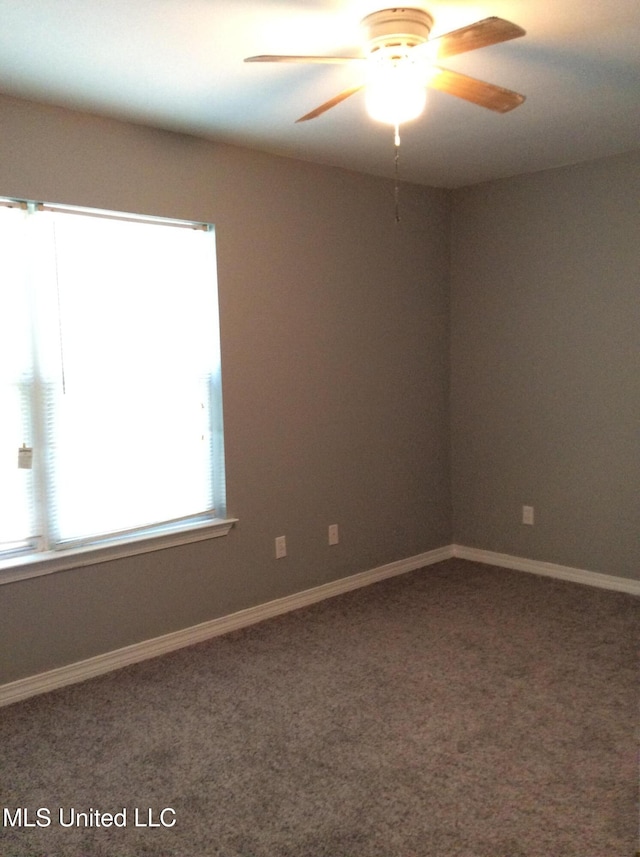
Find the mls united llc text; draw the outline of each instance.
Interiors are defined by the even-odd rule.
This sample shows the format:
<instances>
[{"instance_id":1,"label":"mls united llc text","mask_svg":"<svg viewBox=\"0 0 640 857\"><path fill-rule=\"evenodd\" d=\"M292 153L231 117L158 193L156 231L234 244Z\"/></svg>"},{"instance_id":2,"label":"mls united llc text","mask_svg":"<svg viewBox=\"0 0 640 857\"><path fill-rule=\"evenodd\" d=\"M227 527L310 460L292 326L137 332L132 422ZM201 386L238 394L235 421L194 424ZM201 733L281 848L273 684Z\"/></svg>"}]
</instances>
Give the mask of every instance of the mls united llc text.
<instances>
[{"instance_id":1,"label":"mls united llc text","mask_svg":"<svg viewBox=\"0 0 640 857\"><path fill-rule=\"evenodd\" d=\"M45 828L57 825L64 828L78 827L87 828L109 828L113 827L124 828L130 826L140 828L170 828L176 826L176 811L169 807L158 810L150 808L126 808L113 812L106 812L93 808L81 811L73 807L52 809L45 807L30 809L23 807L13 808L3 807L2 823L4 828Z\"/></svg>"}]
</instances>

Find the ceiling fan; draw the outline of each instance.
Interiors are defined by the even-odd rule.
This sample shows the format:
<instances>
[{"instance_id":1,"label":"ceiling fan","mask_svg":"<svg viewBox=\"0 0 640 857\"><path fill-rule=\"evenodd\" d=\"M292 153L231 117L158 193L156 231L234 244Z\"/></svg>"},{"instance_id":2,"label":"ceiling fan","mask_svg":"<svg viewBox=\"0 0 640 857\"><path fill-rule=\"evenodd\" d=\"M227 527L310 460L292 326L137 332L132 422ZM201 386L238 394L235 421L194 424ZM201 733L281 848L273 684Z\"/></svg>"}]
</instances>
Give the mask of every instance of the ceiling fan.
<instances>
[{"instance_id":1,"label":"ceiling fan","mask_svg":"<svg viewBox=\"0 0 640 857\"><path fill-rule=\"evenodd\" d=\"M512 91L439 66L436 60L517 38L526 34L521 27L498 17L490 17L432 39L428 38L434 21L424 9L395 7L374 12L362 19L365 36L362 56L323 56L259 55L246 58L245 62L336 63L362 65L364 78L295 121L303 122L317 117L364 88L368 112L374 118L395 126L397 141L399 124L419 116L424 107L427 85L499 113L508 112L524 102L524 96Z\"/></svg>"}]
</instances>

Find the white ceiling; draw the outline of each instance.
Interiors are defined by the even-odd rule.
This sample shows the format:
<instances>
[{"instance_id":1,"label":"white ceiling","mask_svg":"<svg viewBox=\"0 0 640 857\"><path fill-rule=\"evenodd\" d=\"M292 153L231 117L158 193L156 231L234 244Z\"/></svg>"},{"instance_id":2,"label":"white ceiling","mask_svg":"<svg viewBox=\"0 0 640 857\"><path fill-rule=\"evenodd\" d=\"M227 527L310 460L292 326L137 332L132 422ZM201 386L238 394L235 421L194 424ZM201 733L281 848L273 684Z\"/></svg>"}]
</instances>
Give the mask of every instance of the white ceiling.
<instances>
[{"instance_id":1,"label":"white ceiling","mask_svg":"<svg viewBox=\"0 0 640 857\"><path fill-rule=\"evenodd\" d=\"M315 120L295 125L297 118L359 80L356 65L244 64L243 57L256 54L353 54L359 52L361 17L387 5L381 0L81 0L0 0L0 93L70 107L312 161L380 175L394 175L393 129L373 122L366 113L360 92ZM528 31L524 38L450 58L443 65L527 95L525 104L504 116L431 89L424 116L403 127L400 161L400 178L428 185L451 187L578 162L640 147L640 0L556 0L461 0L421 3L408 4L426 9L435 17L432 37L493 15L513 21Z\"/></svg>"}]
</instances>

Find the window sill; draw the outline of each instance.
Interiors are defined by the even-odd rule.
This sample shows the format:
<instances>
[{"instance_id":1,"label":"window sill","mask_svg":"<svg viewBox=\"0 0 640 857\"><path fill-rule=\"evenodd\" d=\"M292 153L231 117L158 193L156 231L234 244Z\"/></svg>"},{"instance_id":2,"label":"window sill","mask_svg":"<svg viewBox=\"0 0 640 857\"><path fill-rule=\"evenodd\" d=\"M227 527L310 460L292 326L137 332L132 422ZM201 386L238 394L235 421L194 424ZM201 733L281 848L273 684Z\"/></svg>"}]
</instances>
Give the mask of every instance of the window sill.
<instances>
[{"instance_id":1,"label":"window sill","mask_svg":"<svg viewBox=\"0 0 640 857\"><path fill-rule=\"evenodd\" d=\"M194 527L177 531L140 535L108 544L71 548L67 550L25 554L0 561L0 585L117 559L219 537L227 535L238 519L219 519Z\"/></svg>"}]
</instances>

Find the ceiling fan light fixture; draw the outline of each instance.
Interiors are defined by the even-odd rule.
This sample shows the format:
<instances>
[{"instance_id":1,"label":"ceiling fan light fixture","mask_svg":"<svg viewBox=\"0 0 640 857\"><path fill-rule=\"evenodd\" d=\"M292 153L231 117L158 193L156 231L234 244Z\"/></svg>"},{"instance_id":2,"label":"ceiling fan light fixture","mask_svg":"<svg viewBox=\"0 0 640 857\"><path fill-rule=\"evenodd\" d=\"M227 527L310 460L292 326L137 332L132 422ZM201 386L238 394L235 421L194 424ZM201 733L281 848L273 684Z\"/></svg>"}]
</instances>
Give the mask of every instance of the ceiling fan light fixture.
<instances>
[{"instance_id":1,"label":"ceiling fan light fixture","mask_svg":"<svg viewBox=\"0 0 640 857\"><path fill-rule=\"evenodd\" d=\"M426 101L426 88L424 78L415 64L406 59L395 62L380 63L371 75L365 91L365 103L369 116L377 121L397 127L420 116L424 109Z\"/></svg>"},{"instance_id":2,"label":"ceiling fan light fixture","mask_svg":"<svg viewBox=\"0 0 640 857\"><path fill-rule=\"evenodd\" d=\"M366 32L367 50L368 79L365 91L365 103L369 116L375 120L396 127L416 118L423 112L426 100L425 72L423 58L414 53L416 47L425 44L428 38L433 20L427 12L412 8L392 8L373 13L363 19L362 24Z\"/></svg>"}]
</instances>

